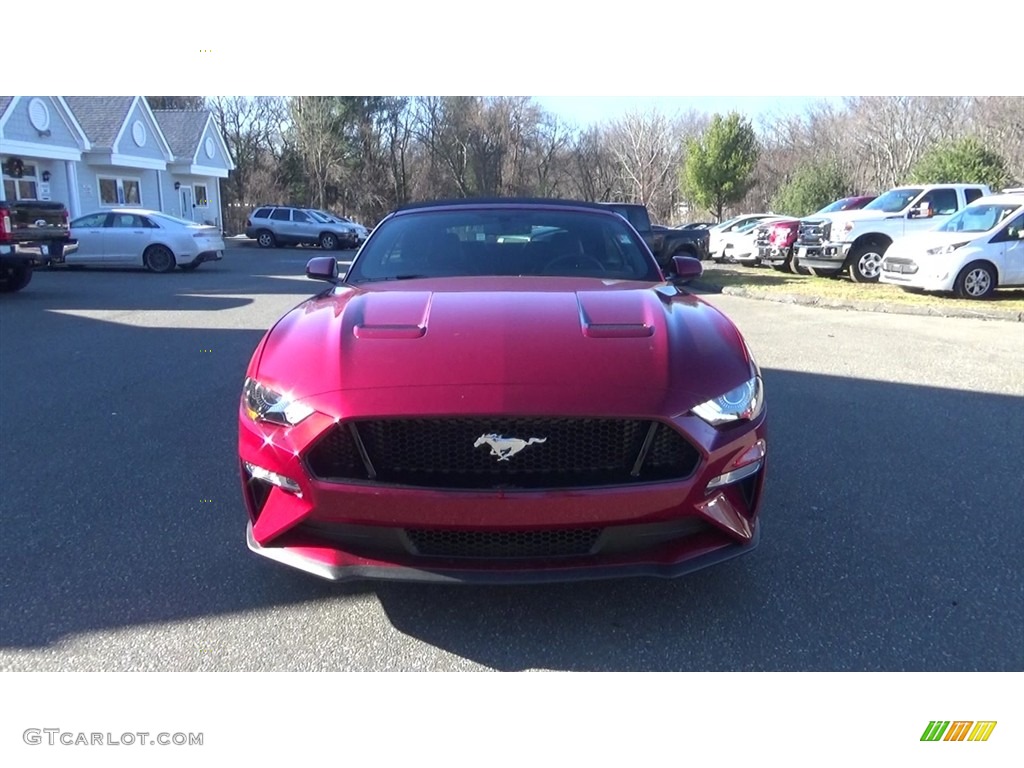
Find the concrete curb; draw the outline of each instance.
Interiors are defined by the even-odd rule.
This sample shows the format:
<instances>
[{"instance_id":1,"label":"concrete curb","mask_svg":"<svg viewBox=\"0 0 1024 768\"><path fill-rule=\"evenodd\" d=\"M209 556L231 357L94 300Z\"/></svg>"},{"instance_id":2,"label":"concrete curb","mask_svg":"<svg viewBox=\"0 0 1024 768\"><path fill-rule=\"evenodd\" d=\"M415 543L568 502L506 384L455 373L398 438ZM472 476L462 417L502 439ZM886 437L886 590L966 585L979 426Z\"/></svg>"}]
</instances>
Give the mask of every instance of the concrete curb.
<instances>
[{"instance_id":1,"label":"concrete curb","mask_svg":"<svg viewBox=\"0 0 1024 768\"><path fill-rule=\"evenodd\" d=\"M809 295L764 293L737 286L728 286L722 287L694 281L690 286L698 292L717 293L753 299L824 308L895 314L978 319L1017 322L1024 322L1024 312L1014 310L986 309L980 308L976 310L954 307L946 309L929 306L906 305L888 302L883 302L830 299Z\"/></svg>"}]
</instances>

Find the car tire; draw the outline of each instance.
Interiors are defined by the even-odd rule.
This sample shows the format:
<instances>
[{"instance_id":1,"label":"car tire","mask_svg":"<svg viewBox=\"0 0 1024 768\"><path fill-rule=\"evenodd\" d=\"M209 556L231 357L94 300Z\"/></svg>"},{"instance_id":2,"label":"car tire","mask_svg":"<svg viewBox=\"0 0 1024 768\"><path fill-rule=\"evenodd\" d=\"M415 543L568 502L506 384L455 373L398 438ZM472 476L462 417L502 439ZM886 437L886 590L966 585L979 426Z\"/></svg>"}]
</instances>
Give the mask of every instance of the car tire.
<instances>
[{"instance_id":1,"label":"car tire","mask_svg":"<svg viewBox=\"0 0 1024 768\"><path fill-rule=\"evenodd\" d=\"M323 232L319 238L319 245L322 250L337 250L340 246L340 242L337 236L329 232Z\"/></svg>"},{"instance_id":2,"label":"car tire","mask_svg":"<svg viewBox=\"0 0 1024 768\"><path fill-rule=\"evenodd\" d=\"M874 242L869 242L855 248L851 253L848 260L850 276L853 281L859 283L874 283L878 281L881 270L881 266L887 246Z\"/></svg>"},{"instance_id":3,"label":"car tire","mask_svg":"<svg viewBox=\"0 0 1024 768\"><path fill-rule=\"evenodd\" d=\"M959 274L954 284L954 291L958 297L968 299L988 299L994 294L997 284L997 277L996 272L992 265L986 262L976 261L965 266Z\"/></svg>"},{"instance_id":4,"label":"car tire","mask_svg":"<svg viewBox=\"0 0 1024 768\"><path fill-rule=\"evenodd\" d=\"M146 249L143 256L145 267L151 271L159 273L167 273L173 271L176 265L176 261L172 252L166 247L162 245L152 245Z\"/></svg>"},{"instance_id":5,"label":"car tire","mask_svg":"<svg viewBox=\"0 0 1024 768\"><path fill-rule=\"evenodd\" d=\"M257 244L262 248L271 248L276 247L277 244L276 239L273 233L267 230L258 231L256 238Z\"/></svg>"},{"instance_id":6,"label":"car tire","mask_svg":"<svg viewBox=\"0 0 1024 768\"><path fill-rule=\"evenodd\" d=\"M12 293L23 289L31 282L33 269L31 267L18 265L5 270L0 267L0 292L7 293Z\"/></svg>"},{"instance_id":7,"label":"car tire","mask_svg":"<svg viewBox=\"0 0 1024 768\"><path fill-rule=\"evenodd\" d=\"M793 274L804 276L808 276L812 274L808 268L799 265L798 260L792 255L790 255L787 260L786 265L787 269Z\"/></svg>"}]
</instances>

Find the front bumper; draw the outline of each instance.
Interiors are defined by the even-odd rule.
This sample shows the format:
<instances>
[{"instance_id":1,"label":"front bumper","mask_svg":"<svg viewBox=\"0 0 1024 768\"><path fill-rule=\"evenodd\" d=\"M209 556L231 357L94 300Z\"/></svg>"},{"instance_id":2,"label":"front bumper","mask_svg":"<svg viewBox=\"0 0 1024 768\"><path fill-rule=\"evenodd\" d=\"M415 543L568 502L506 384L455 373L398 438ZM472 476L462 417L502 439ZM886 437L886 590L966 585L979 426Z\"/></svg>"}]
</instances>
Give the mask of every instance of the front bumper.
<instances>
[{"instance_id":1,"label":"front bumper","mask_svg":"<svg viewBox=\"0 0 1024 768\"><path fill-rule=\"evenodd\" d=\"M530 583L642 576L676 577L748 552L757 545L759 508L766 468L763 458L755 474L707 491L708 481L727 472L733 461L766 435L766 408L752 425L703 446L689 434L702 455L695 471L685 479L612 486L530 490L455 490L348 481L317 481L307 471L302 446L312 444L325 427L312 416L293 430L294 442L278 429L240 418L241 485L249 517L247 540L251 552L332 581L371 579L479 583ZM295 482L298 492L253 476L245 464L254 465ZM571 550L537 548L551 539L573 541ZM582 536L589 536L578 550L574 543Z\"/></svg>"},{"instance_id":2,"label":"front bumper","mask_svg":"<svg viewBox=\"0 0 1024 768\"><path fill-rule=\"evenodd\" d=\"M759 246L758 251L759 258L762 263L772 266L777 266L786 264L790 257L791 253L791 247L781 248L777 246L771 245L769 246Z\"/></svg>"},{"instance_id":3,"label":"front bumper","mask_svg":"<svg viewBox=\"0 0 1024 768\"><path fill-rule=\"evenodd\" d=\"M955 265L945 263L921 264L911 259L886 257L883 261L879 275L879 283L888 284L928 291L952 291L958 271Z\"/></svg>"},{"instance_id":4,"label":"front bumper","mask_svg":"<svg viewBox=\"0 0 1024 768\"><path fill-rule=\"evenodd\" d=\"M512 569L499 567L484 569L447 564L427 565L402 564L359 557L336 550L328 550L316 542L309 546L265 547L256 542L251 521L246 532L248 548L254 553L327 580L340 582L368 580L472 584L526 584L600 580L634 577L675 578L721 563L753 551L760 542L760 526L755 526L748 542L709 545L685 559L673 561L671 554L650 557L644 560L609 562L602 564L563 564Z\"/></svg>"},{"instance_id":5,"label":"front bumper","mask_svg":"<svg viewBox=\"0 0 1024 768\"><path fill-rule=\"evenodd\" d=\"M829 271L840 271L844 266L852 244L841 242L837 243L831 242L825 242L818 245L808 245L797 243L794 247L794 258L800 266Z\"/></svg>"}]
</instances>

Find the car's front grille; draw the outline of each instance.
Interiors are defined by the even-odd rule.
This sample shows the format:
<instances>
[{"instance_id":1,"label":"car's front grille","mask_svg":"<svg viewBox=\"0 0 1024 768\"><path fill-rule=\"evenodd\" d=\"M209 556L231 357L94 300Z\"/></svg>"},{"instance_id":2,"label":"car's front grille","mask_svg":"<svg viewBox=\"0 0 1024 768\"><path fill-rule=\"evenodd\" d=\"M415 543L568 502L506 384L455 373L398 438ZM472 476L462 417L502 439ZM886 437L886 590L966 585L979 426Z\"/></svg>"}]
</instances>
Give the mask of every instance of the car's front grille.
<instances>
[{"instance_id":1,"label":"car's front grille","mask_svg":"<svg viewBox=\"0 0 1024 768\"><path fill-rule=\"evenodd\" d=\"M799 225L798 241L803 245L819 245L828 240L830 236L831 222L825 221L817 221L813 222L806 222Z\"/></svg>"},{"instance_id":2,"label":"car's front grille","mask_svg":"<svg viewBox=\"0 0 1024 768\"><path fill-rule=\"evenodd\" d=\"M310 451L306 462L314 477L330 481L367 480L388 484L438 488L497 489L566 488L616 485L684 478L692 474L700 460L699 452L677 431L664 423L627 419L471 417L461 418L362 420L335 425Z\"/></svg>"},{"instance_id":3,"label":"car's front grille","mask_svg":"<svg viewBox=\"0 0 1024 768\"><path fill-rule=\"evenodd\" d=\"M571 529L508 531L405 529L416 555L435 557L468 558L538 558L584 556L592 552L602 532L602 528L575 528Z\"/></svg>"},{"instance_id":4,"label":"car's front grille","mask_svg":"<svg viewBox=\"0 0 1024 768\"><path fill-rule=\"evenodd\" d=\"M755 236L755 244L760 247L763 246L769 246L771 238L771 226L761 226L757 228Z\"/></svg>"}]
</instances>

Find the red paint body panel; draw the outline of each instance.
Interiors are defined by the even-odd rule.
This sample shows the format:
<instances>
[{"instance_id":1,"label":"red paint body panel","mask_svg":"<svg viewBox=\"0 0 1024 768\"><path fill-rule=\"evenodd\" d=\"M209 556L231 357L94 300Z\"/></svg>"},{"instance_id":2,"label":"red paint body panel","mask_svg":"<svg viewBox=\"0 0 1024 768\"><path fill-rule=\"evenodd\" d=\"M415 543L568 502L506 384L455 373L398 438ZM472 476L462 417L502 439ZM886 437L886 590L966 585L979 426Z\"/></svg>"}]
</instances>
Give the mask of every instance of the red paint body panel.
<instances>
[{"instance_id":1,"label":"red paint body panel","mask_svg":"<svg viewBox=\"0 0 1024 768\"><path fill-rule=\"evenodd\" d=\"M252 359L246 375L314 410L312 414L292 428L250 419L244 406L239 408L239 459L299 484L299 493L251 480L243 467L243 489L250 520L250 546L254 551L329 578L368 577L472 580L475 574L584 578L623 574L675 575L694 565L749 550L755 544L764 465L743 486L732 484L707 492L709 480L734 469L735 460L767 435L765 408L751 421L716 428L689 412L695 406L727 392L759 373L737 328L717 309L664 283L584 277L464 276L341 285L297 306L268 331ZM508 416L652 421L683 436L699 457L691 474L671 480L540 490L409 487L366 480L316 480L308 462L311 450L335 430L366 419L499 418ZM493 560L422 556L414 552L368 552L350 527L400 539L409 529L525 534L563 529L602 529L609 538L636 525L660 535L679 524L686 536L620 544L630 551L556 558L532 557ZM254 496L254 483L264 489L265 498ZM368 244L388 225L385 219Z\"/></svg>"},{"instance_id":2,"label":"red paint body panel","mask_svg":"<svg viewBox=\"0 0 1024 768\"><path fill-rule=\"evenodd\" d=\"M771 225L770 234L770 243L775 246L781 249L788 248L794 244L797 238L799 227L800 219L792 219L792 220L776 222Z\"/></svg>"}]
</instances>

